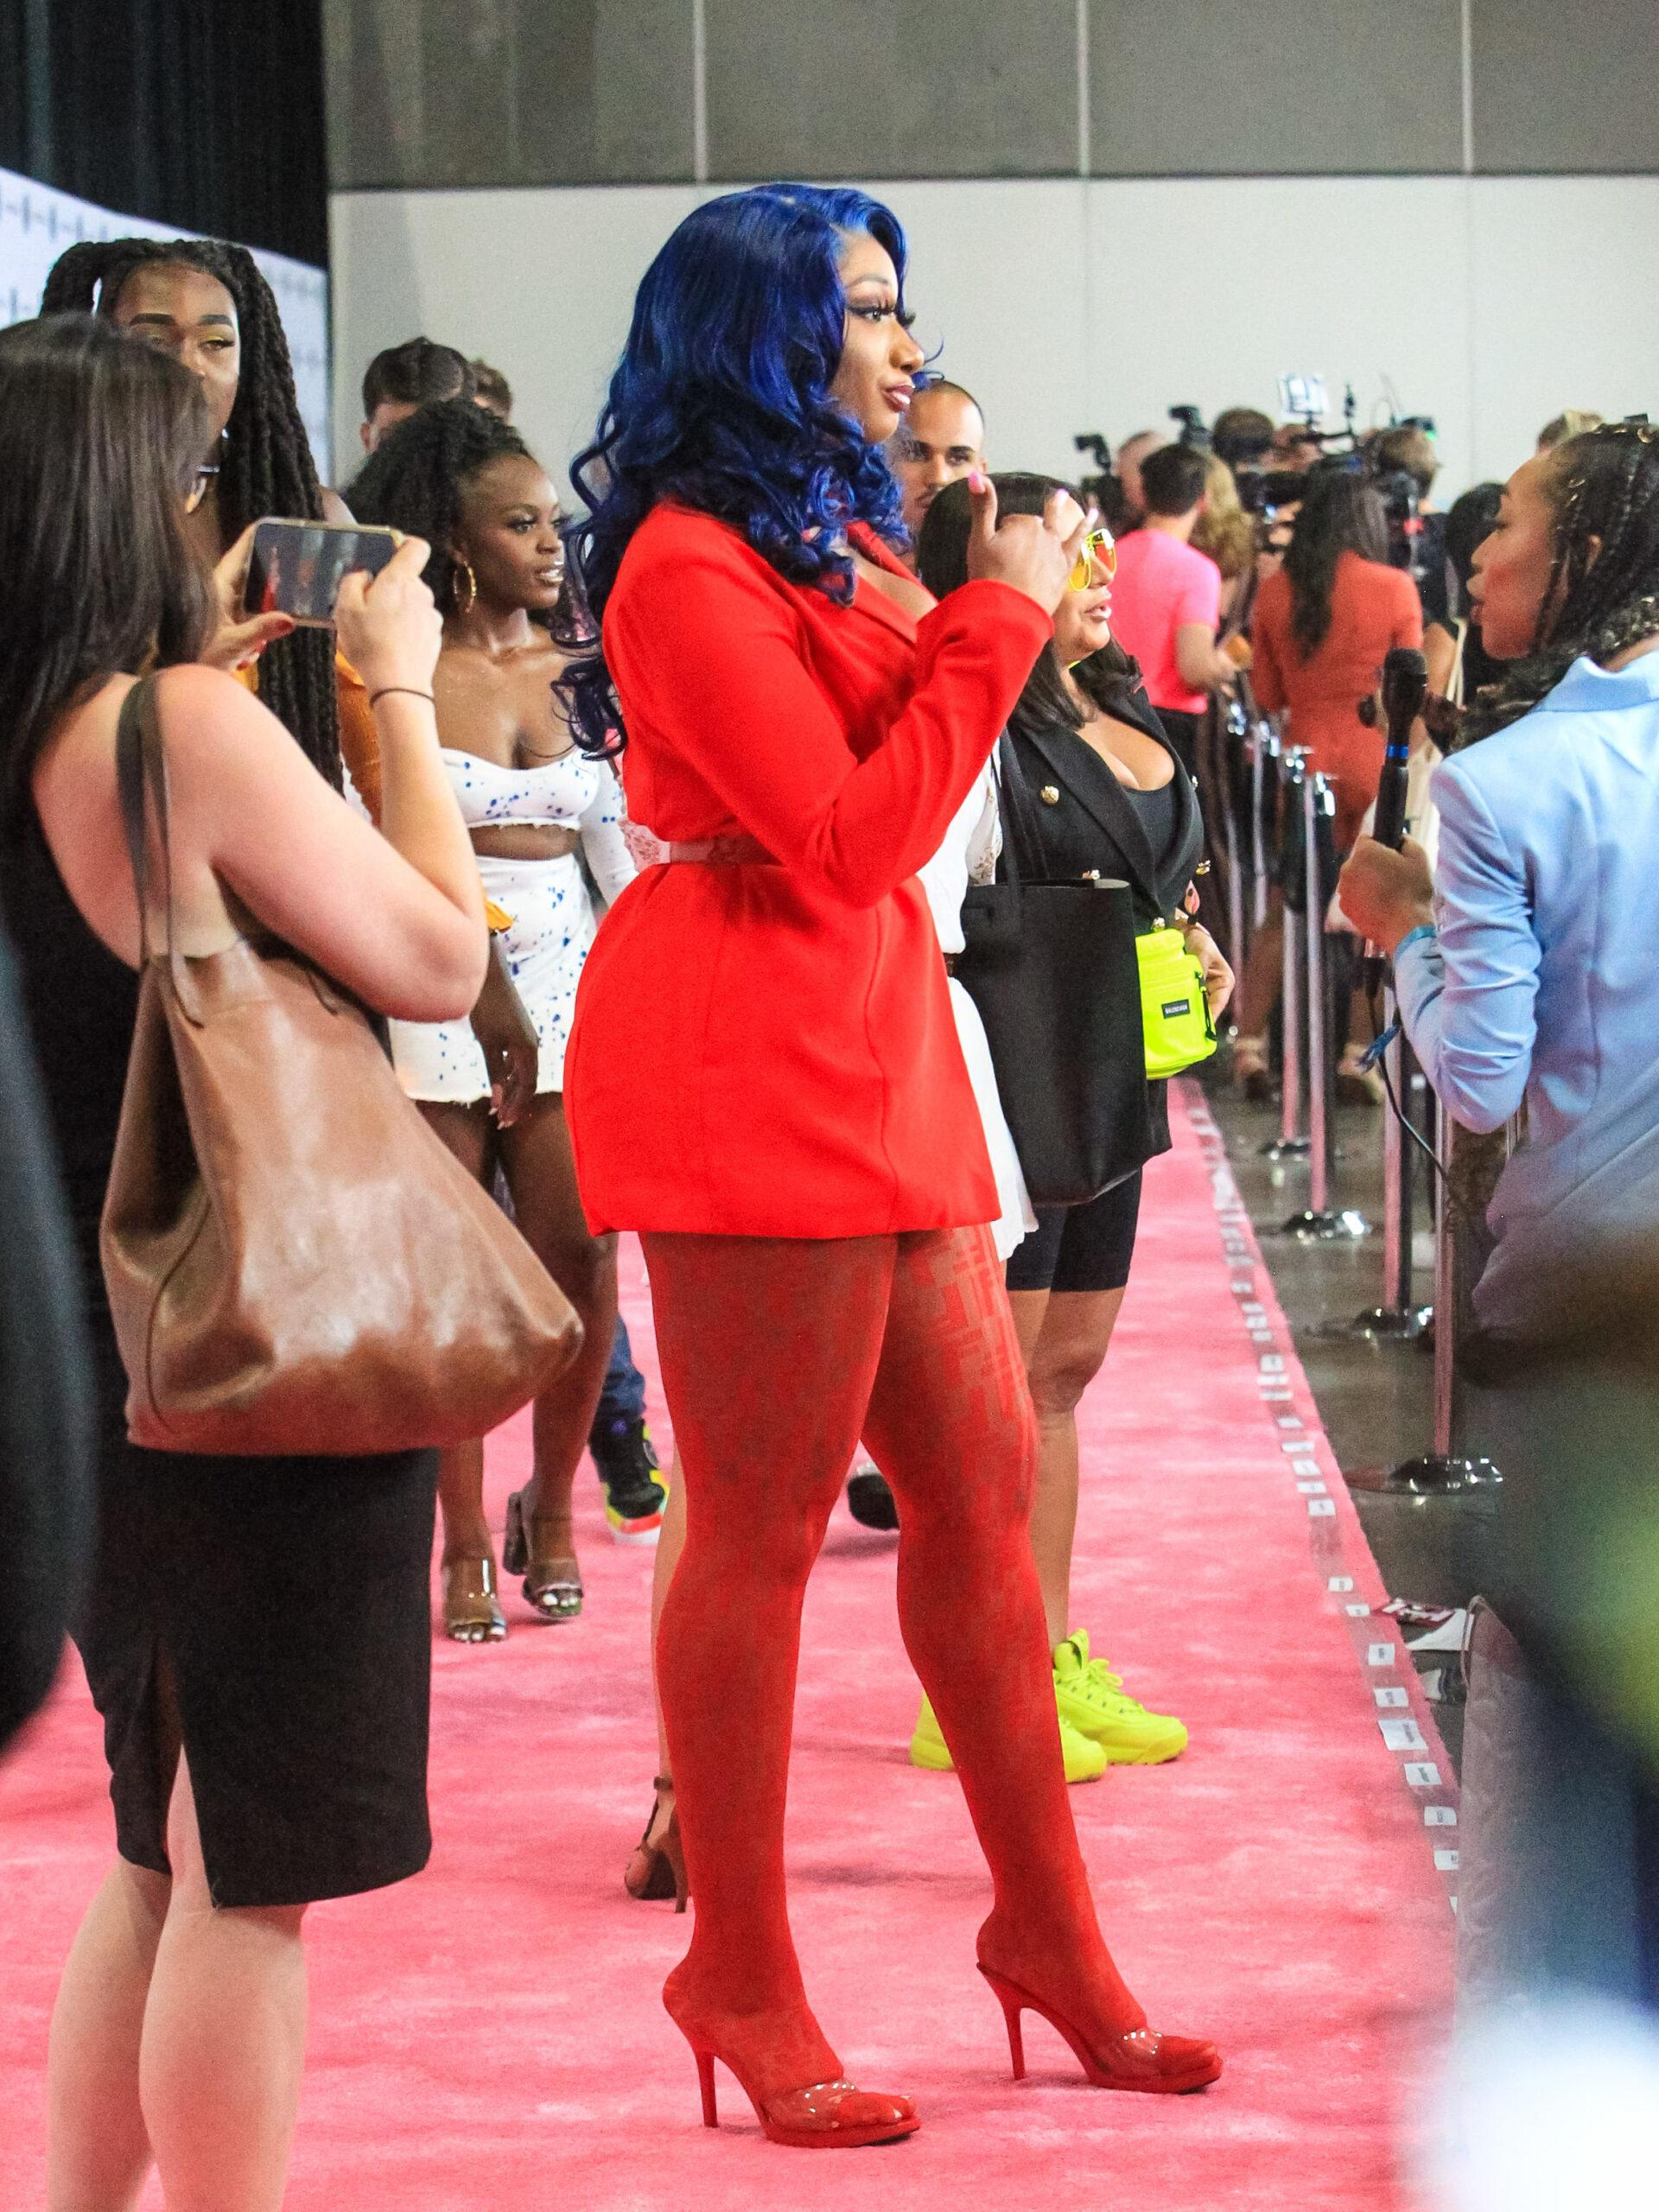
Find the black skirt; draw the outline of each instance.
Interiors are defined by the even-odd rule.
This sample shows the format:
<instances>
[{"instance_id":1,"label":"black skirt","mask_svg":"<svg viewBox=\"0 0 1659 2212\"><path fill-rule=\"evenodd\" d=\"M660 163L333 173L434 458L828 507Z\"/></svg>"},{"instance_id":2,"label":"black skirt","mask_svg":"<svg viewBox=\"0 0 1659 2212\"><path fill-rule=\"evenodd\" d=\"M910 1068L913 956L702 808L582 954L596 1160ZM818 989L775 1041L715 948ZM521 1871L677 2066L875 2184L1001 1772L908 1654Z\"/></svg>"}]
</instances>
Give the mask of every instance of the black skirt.
<instances>
[{"instance_id":1,"label":"black skirt","mask_svg":"<svg viewBox=\"0 0 1659 2212\"><path fill-rule=\"evenodd\" d=\"M125 1383L106 1313L95 1318L99 1395L99 1525L92 1589L75 1636L105 1730L119 1854L131 1863L167 1874L166 1823L180 1738L188 1759L209 1890L219 1907L289 1906L382 1887L420 1871L430 1853L426 1791L431 1630L429 1588L437 1455L424 1451L370 1458L237 1459L149 1452L125 1439Z\"/></svg>"}]
</instances>

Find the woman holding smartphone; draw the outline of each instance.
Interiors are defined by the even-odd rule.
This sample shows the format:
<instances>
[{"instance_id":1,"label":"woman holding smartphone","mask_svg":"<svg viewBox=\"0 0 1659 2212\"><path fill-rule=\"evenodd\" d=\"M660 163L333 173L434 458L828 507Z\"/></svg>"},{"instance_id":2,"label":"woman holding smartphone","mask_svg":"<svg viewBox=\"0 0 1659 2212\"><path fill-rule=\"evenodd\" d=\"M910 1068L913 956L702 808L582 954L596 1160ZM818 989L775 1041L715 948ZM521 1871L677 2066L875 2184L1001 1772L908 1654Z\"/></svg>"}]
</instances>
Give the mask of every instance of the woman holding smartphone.
<instances>
[{"instance_id":1,"label":"woman holding smartphone","mask_svg":"<svg viewBox=\"0 0 1659 2212\"><path fill-rule=\"evenodd\" d=\"M900 1511L899 1599L906 1643L941 1720L995 1885L977 1957L1016 2035L1022 2008L1065 2020L1091 2082L1165 2092L1201 2087L1221 2070L1212 2045L1154 2034L1105 1949L1066 1800L1039 1590L1027 1526L1035 1430L990 1231L998 1195L948 1000L945 969L917 870L939 849L1045 642L1081 541L1049 515L996 524L995 494L980 484L969 585L918 621L867 536L898 531L897 492L880 452L903 420L922 360L904 305L905 238L891 212L858 192L779 185L721 196L686 218L647 271L594 441L572 472L594 511L575 536L603 645L566 678L579 743L623 756L632 814L669 845L607 916L584 976L567 1084L583 1204L595 1226L641 1231L686 1495L687 1541L661 1613L658 1669L696 1923L664 1999L694 2052L710 2125L717 2057L734 2073L773 2141L842 2148L908 2134L918 2123L909 2099L855 2089L811 2013L788 1923L782 1832L804 1586L861 1434L891 1482ZM631 1046L643 1029L676 1072L673 1090L637 1083Z\"/></svg>"},{"instance_id":2,"label":"woman holding smartphone","mask_svg":"<svg viewBox=\"0 0 1659 2212\"><path fill-rule=\"evenodd\" d=\"M520 1230L577 1310L585 1331L582 1352L534 1408L535 1472L530 1486L510 1499L504 1561L541 1618L566 1622L581 1611L583 1592L571 1529L571 1493L610 1355L616 1319L615 1238L589 1232L578 1198L563 1096L566 1040L595 918L577 855L585 857L603 896L613 899L635 873L621 830L622 798L612 767L580 753L550 686L566 667L573 628L557 494L516 429L467 399L425 407L386 435L351 487L359 518L423 536L435 548L429 575L445 625L434 686L446 763L499 923L485 994L470 1022L392 1026L393 1054L404 1086L453 1151L487 1187L504 1173ZM505 1636L491 1530L484 1514L482 1440L442 1456L446 1632L462 1643L493 1642Z\"/></svg>"},{"instance_id":3,"label":"woman holding smartphone","mask_svg":"<svg viewBox=\"0 0 1659 2212\"><path fill-rule=\"evenodd\" d=\"M253 918L381 1014L423 1020L459 1015L477 996L486 951L476 864L439 754L429 693L440 626L411 542L374 582L348 577L339 603L340 638L371 690L385 778L383 833L378 835L305 763L281 725L245 689L199 661L213 642L211 575L187 532L208 418L197 383L175 363L97 319L64 315L0 332L0 554L9 602L0 636L0 893L71 1205L96 1369L98 1548L77 1638L105 1729L118 1856L74 1939L52 2019L48 2202L54 2212L132 2204L153 2161L168 2204L277 2212L297 2107L307 2015L302 1925L308 1904L403 1880L425 1864L433 1454L265 1459L146 1451L127 1442L123 1376L99 1260L99 1237L137 1007L141 926L116 780L117 721L140 670L153 670L170 785L173 914L186 957L225 950Z\"/></svg>"}]
</instances>

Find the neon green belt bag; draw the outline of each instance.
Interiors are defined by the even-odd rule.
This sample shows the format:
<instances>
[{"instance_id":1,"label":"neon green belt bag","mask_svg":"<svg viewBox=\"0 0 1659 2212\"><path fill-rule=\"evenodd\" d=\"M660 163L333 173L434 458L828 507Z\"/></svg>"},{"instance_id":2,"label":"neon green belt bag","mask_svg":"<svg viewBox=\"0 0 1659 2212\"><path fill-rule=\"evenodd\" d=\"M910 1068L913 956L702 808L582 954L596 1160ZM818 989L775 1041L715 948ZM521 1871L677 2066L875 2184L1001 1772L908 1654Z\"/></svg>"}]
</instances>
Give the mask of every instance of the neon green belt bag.
<instances>
[{"instance_id":1,"label":"neon green belt bag","mask_svg":"<svg viewBox=\"0 0 1659 2212\"><path fill-rule=\"evenodd\" d=\"M1209 1013L1200 964L1186 945L1182 931L1160 923L1136 936L1147 1077L1151 1079L1174 1076L1212 1056L1217 1049L1217 1034Z\"/></svg>"}]
</instances>

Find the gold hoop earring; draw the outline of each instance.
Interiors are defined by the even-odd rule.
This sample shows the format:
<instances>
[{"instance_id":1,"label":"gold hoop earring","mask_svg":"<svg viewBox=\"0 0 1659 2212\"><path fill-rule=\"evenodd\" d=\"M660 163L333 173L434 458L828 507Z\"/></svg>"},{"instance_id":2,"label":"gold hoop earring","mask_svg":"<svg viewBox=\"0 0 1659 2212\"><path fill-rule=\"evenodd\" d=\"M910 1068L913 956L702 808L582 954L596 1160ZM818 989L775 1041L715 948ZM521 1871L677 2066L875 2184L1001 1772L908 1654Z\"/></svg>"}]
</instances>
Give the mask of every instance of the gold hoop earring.
<instances>
[{"instance_id":1,"label":"gold hoop earring","mask_svg":"<svg viewBox=\"0 0 1659 2212\"><path fill-rule=\"evenodd\" d=\"M467 594L465 604L461 603L458 588L454 590L455 611L458 615L469 614L476 602L477 587L475 573L469 563L462 562L456 564L456 576L464 575L467 582Z\"/></svg>"}]
</instances>

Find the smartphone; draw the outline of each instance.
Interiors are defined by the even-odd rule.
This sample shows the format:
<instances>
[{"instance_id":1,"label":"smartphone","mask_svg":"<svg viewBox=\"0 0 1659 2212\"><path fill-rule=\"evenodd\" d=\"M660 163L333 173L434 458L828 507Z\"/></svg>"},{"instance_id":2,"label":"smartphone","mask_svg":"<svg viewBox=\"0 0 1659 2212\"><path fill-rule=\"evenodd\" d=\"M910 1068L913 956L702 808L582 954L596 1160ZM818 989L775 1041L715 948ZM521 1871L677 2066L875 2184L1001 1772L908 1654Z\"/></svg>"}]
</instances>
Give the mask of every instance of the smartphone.
<instances>
[{"instance_id":1,"label":"smartphone","mask_svg":"<svg viewBox=\"0 0 1659 2212\"><path fill-rule=\"evenodd\" d=\"M346 574L360 570L373 575L384 569L402 541L402 533L387 528L265 518L257 524L244 597L247 614L281 611L303 626L331 627L340 584Z\"/></svg>"}]
</instances>

